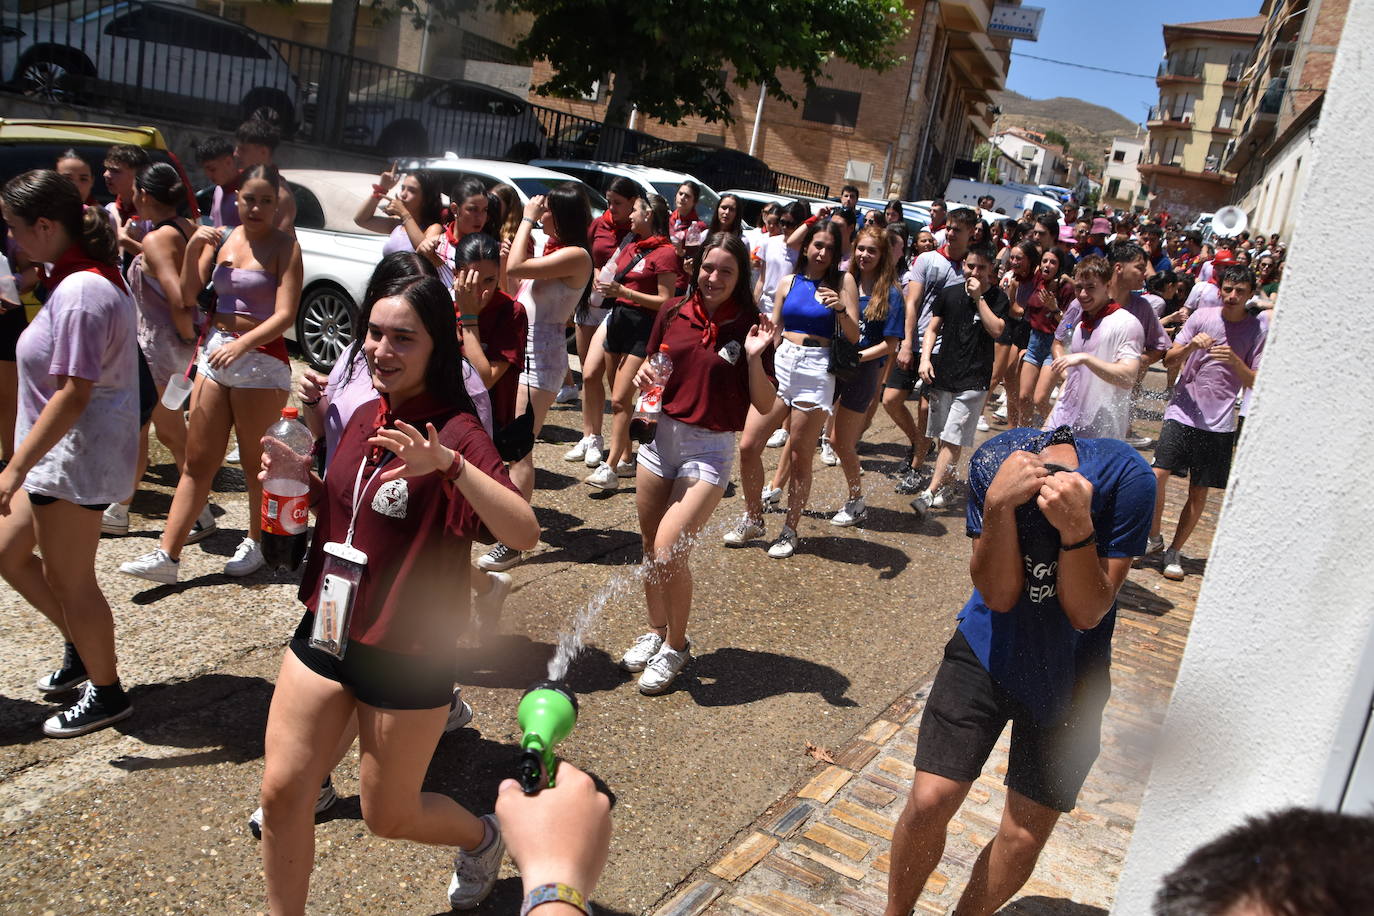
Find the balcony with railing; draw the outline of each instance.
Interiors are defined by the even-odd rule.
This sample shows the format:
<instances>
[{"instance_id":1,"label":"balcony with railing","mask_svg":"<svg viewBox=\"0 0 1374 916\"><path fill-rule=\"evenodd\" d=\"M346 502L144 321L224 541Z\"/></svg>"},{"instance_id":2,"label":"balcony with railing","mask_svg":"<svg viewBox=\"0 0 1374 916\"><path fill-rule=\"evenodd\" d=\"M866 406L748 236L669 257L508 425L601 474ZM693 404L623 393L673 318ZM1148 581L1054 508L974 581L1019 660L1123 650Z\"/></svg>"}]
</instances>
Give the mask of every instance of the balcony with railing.
<instances>
[{"instance_id":1,"label":"balcony with railing","mask_svg":"<svg viewBox=\"0 0 1374 916\"><path fill-rule=\"evenodd\" d=\"M1192 128L1192 117L1191 112L1181 111L1165 106L1152 106L1147 117L1147 127L1153 129L1182 129L1186 130Z\"/></svg>"},{"instance_id":2,"label":"balcony with railing","mask_svg":"<svg viewBox=\"0 0 1374 916\"><path fill-rule=\"evenodd\" d=\"M1244 76L1246 70L1247 64L1241 61L1237 61L1229 65L1224 79L1225 83L1235 85L1240 83Z\"/></svg>"},{"instance_id":3,"label":"balcony with railing","mask_svg":"<svg viewBox=\"0 0 1374 916\"><path fill-rule=\"evenodd\" d=\"M1157 71L1157 84L1163 84L1169 82L1200 82L1203 74L1203 65L1201 60L1189 61L1174 60L1170 59L1160 62Z\"/></svg>"}]
</instances>

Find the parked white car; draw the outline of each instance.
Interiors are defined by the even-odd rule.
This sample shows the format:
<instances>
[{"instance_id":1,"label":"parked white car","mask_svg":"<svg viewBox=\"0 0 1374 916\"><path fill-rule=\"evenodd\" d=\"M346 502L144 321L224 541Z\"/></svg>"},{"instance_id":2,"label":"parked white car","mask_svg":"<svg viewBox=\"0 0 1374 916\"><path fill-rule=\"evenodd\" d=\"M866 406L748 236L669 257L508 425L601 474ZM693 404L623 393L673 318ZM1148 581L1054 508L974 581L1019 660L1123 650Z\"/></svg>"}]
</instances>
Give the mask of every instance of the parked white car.
<instances>
[{"instance_id":1,"label":"parked white car","mask_svg":"<svg viewBox=\"0 0 1374 916\"><path fill-rule=\"evenodd\" d=\"M328 372L352 338L368 281L381 258L386 236L360 230L354 222L355 213L377 179L375 174L339 171L286 169L281 172L296 197L297 209L296 233L302 252L304 274L301 300L295 324L287 333L315 369Z\"/></svg>"},{"instance_id":2,"label":"parked white car","mask_svg":"<svg viewBox=\"0 0 1374 916\"><path fill-rule=\"evenodd\" d=\"M439 173L444 179L445 191L463 177L477 177L489 190L497 184L508 184L516 189L522 204L528 202L532 197L547 193L553 187L571 182L580 187L587 196L594 216L599 216L606 208L606 200L601 192L578 178L560 171L515 162L461 157L451 150L443 156L432 158L412 158L399 160L403 172L423 168Z\"/></svg>"},{"instance_id":3,"label":"parked white car","mask_svg":"<svg viewBox=\"0 0 1374 916\"><path fill-rule=\"evenodd\" d=\"M677 190L686 179L696 182L703 190L696 206L698 217L709 225L713 217L720 197L715 191L689 174L644 166L586 160L534 159L528 164L567 174L579 179L603 193L615 177L626 177L636 182L646 194L658 194L666 200L670 209L674 207Z\"/></svg>"},{"instance_id":4,"label":"parked white car","mask_svg":"<svg viewBox=\"0 0 1374 916\"><path fill-rule=\"evenodd\" d=\"M386 158L425 157L446 149L463 156L491 157L525 161L542 154L547 134L530 103L511 93L467 80L440 81L417 74L397 73L372 86L350 93L345 115L344 140L349 145L376 147Z\"/></svg>"},{"instance_id":5,"label":"parked white car","mask_svg":"<svg viewBox=\"0 0 1374 916\"><path fill-rule=\"evenodd\" d=\"M296 126L300 86L285 60L267 37L219 17L183 5L135 0L102 6L61 5L34 14L5 12L0 18L0 77L28 96L63 104L86 98L119 99L138 107L212 114L229 124L257 117L275 121L288 137ZM66 16L53 14L54 10L66 10Z\"/></svg>"}]
</instances>

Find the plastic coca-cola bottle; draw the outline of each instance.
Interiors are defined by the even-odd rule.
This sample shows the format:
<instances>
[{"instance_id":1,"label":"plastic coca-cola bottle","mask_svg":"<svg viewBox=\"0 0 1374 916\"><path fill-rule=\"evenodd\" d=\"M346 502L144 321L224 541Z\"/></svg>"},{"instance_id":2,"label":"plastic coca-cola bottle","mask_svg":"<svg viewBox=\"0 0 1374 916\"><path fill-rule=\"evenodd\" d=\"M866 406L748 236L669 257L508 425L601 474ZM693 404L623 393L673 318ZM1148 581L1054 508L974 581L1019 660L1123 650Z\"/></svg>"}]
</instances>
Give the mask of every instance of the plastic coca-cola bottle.
<instances>
[{"instance_id":1,"label":"plastic coca-cola bottle","mask_svg":"<svg viewBox=\"0 0 1374 916\"><path fill-rule=\"evenodd\" d=\"M647 444L653 441L657 430L657 425L661 412L664 387L673 370L673 363L668 354L668 344L662 344L658 353L649 358L648 364L655 372L657 377L655 383L641 393L630 426L630 436L632 440L641 444Z\"/></svg>"},{"instance_id":2,"label":"plastic coca-cola bottle","mask_svg":"<svg viewBox=\"0 0 1374 916\"><path fill-rule=\"evenodd\" d=\"M616 271L616 257L614 254L602 267L598 273L597 278L602 284L607 284L615 279ZM601 307L605 297L603 293L593 289L588 296L587 303L589 307L594 308Z\"/></svg>"},{"instance_id":3,"label":"plastic coca-cola bottle","mask_svg":"<svg viewBox=\"0 0 1374 916\"><path fill-rule=\"evenodd\" d=\"M268 429L266 436L281 443L299 456L299 461L280 460L273 462L263 486L261 512L262 550L267 566L271 569L293 570L299 567L304 557L307 539L310 480L310 456L314 438L307 427L299 421L297 407L282 408L280 420Z\"/></svg>"}]
</instances>

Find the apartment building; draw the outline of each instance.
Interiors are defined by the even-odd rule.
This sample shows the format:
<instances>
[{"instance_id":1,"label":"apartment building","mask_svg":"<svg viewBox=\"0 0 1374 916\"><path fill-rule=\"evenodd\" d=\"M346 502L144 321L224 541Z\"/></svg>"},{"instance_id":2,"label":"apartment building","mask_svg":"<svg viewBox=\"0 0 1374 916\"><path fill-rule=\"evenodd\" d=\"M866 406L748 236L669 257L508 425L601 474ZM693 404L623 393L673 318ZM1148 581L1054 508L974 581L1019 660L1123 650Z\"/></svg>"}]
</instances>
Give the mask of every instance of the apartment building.
<instances>
[{"instance_id":1,"label":"apartment building","mask_svg":"<svg viewBox=\"0 0 1374 916\"><path fill-rule=\"evenodd\" d=\"M1047 142L1043 134L1022 128L1012 127L994 136L991 141L1008 156L1021 162L1025 171L1025 182L1035 184L1047 184L1070 187L1070 161L1064 148Z\"/></svg>"},{"instance_id":2,"label":"apartment building","mask_svg":"<svg viewBox=\"0 0 1374 916\"><path fill-rule=\"evenodd\" d=\"M707 143L753 153L775 170L829 184L834 191L847 182L857 185L866 196L926 199L942 193L957 164L974 175L973 150L992 134L991 94L1005 87L1011 39L988 34L994 3L989 0L904 0L911 15L909 32L896 47L904 62L884 73L864 70L841 61L833 61L816 87L808 89L796 74L780 74L784 88L798 100L798 107L760 96L757 86L736 91L735 121L729 126L691 117L675 127L640 117L633 126L661 138ZM595 100L575 101L531 96L537 103L590 118L603 118L610 87L602 85ZM536 85L552 72L546 62L537 62L532 75Z\"/></svg>"},{"instance_id":3,"label":"apartment building","mask_svg":"<svg viewBox=\"0 0 1374 916\"><path fill-rule=\"evenodd\" d=\"M1146 204L1146 197L1138 167L1144 160L1145 139L1138 137L1114 137L1110 148L1104 160L1102 175L1103 186L1100 201L1102 205L1129 212Z\"/></svg>"},{"instance_id":4,"label":"apartment building","mask_svg":"<svg viewBox=\"0 0 1374 916\"><path fill-rule=\"evenodd\" d=\"M1149 144L1139 171L1147 187L1150 211L1168 213L1173 221L1189 221L1199 213L1214 211L1229 200L1234 176L1222 167L1227 143L1235 133L1237 99L1242 88L1246 62L1266 21L1262 16L1163 25L1165 60L1159 64L1156 80L1160 95L1158 104L1148 114Z\"/></svg>"},{"instance_id":5,"label":"apartment building","mask_svg":"<svg viewBox=\"0 0 1374 916\"><path fill-rule=\"evenodd\" d=\"M1224 168L1237 174L1230 200L1245 209L1254 230L1290 238L1296 205L1306 186L1312 156L1314 135L1337 46L1344 27L1349 0L1264 0L1261 9L1262 30L1247 59L1236 104L1236 132L1223 152Z\"/></svg>"}]
</instances>

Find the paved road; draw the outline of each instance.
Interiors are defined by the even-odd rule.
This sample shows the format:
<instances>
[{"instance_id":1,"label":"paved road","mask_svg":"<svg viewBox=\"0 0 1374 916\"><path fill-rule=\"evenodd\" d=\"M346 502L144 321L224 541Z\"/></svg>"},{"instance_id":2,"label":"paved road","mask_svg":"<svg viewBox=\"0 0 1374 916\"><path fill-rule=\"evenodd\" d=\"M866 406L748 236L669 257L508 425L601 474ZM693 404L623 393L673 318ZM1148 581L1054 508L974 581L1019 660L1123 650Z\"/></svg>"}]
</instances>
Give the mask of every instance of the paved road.
<instances>
[{"instance_id":1,"label":"paved road","mask_svg":"<svg viewBox=\"0 0 1374 916\"><path fill-rule=\"evenodd\" d=\"M472 726L441 740L427 782L479 812L490 810L497 782L514 772L515 706L522 688L542 676L553 645L579 609L611 592L570 679L582 699L582 721L563 747L566 758L600 775L617 794L614 849L596 901L603 913L643 913L723 846L811 768L806 746L840 747L934 665L968 587L961 509L946 510L919 524L883 474L902 451L895 428L880 417L863 458L871 509L866 529L835 529L824 521L842 502L843 475L820 464L800 552L788 561L770 560L761 546L727 551L718 536L743 510L739 495L727 497L693 562L696 575L695 660L669 695L645 699L613 662L644 626L642 598L632 573L639 556L632 491L602 497L579 482L584 470L560 460L580 423L575 409L555 409L535 454L540 473L535 503L545 535L537 553L513 572L516 582L499 638L463 649L460 679L477 714ZM244 828L260 781L263 725L282 648L300 613L291 580L259 574L243 582L220 574L246 523L241 472L230 465L218 477L219 534L185 552L181 584L155 587L114 573L117 564L152 547L170 502L170 465L156 465L134 503L133 532L100 548L101 582L116 612L123 679L132 688L137 714L118 728L63 743L42 738L37 725L52 709L35 695L31 682L53 666L61 647L54 633L11 591L0 585L0 906L11 913L106 913L257 912L264 908L257 844ZM318 828L312 913L434 913L446 911L447 850L372 838L360 818L354 757L335 774L342 801ZM502 882L481 912L510 913L518 907L519 885L508 861Z\"/></svg>"}]
</instances>

